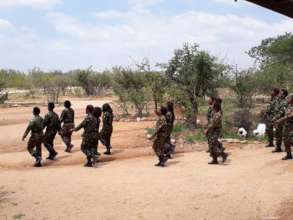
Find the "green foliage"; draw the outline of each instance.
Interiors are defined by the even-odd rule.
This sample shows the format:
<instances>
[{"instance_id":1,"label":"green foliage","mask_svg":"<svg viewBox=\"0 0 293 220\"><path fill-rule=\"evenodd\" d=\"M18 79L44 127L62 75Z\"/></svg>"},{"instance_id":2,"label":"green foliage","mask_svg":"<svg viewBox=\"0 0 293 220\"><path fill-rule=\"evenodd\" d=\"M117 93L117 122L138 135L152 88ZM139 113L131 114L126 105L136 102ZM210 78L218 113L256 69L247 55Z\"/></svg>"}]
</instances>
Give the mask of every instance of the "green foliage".
<instances>
[{"instance_id":1,"label":"green foliage","mask_svg":"<svg viewBox=\"0 0 293 220\"><path fill-rule=\"evenodd\" d=\"M185 137L185 141L188 143L192 144L197 142L197 141L201 142L206 141L206 138L203 130L201 129L197 129L195 134L190 135L190 134Z\"/></svg>"},{"instance_id":2,"label":"green foliage","mask_svg":"<svg viewBox=\"0 0 293 220\"><path fill-rule=\"evenodd\" d=\"M119 98L119 100L127 105L127 103L130 103L136 108L138 118L143 116L143 110L146 106L150 98L146 84L146 73L144 72L131 70L131 69L116 68L114 71L115 73L113 77L113 89L115 93Z\"/></svg>"},{"instance_id":3,"label":"green foliage","mask_svg":"<svg viewBox=\"0 0 293 220\"><path fill-rule=\"evenodd\" d=\"M155 133L155 129L153 128L147 128L146 130L148 135L153 135Z\"/></svg>"},{"instance_id":4,"label":"green foliage","mask_svg":"<svg viewBox=\"0 0 293 220\"><path fill-rule=\"evenodd\" d=\"M293 36L290 32L286 34L282 35L275 38L269 38L262 41L260 45L252 48L248 53L252 58L254 58L259 65L259 70L256 76L256 80L258 84L259 90L265 92L269 91L273 87L280 87L289 89L293 89Z\"/></svg>"},{"instance_id":5,"label":"green foliage","mask_svg":"<svg viewBox=\"0 0 293 220\"><path fill-rule=\"evenodd\" d=\"M208 94L212 94L216 92L216 88L218 85L218 80L224 71L224 67L216 62L216 58L204 51L200 51L197 44L191 45L185 44L182 49L175 50L174 56L169 62L167 66L166 73L167 77L170 82L170 86L176 91L172 93L178 101L185 107L186 112L186 116L189 123L195 127L197 126L196 121L197 121L198 107L198 98Z\"/></svg>"}]
</instances>

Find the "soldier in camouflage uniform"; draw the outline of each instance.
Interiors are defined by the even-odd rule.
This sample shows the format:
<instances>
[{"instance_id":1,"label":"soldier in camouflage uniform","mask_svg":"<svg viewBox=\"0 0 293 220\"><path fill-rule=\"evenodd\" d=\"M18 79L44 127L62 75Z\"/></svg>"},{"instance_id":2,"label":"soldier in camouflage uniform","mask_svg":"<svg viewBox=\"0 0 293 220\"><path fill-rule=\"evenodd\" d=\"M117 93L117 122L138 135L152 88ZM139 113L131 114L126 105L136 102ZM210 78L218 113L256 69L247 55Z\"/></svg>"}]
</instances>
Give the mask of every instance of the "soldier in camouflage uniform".
<instances>
[{"instance_id":1,"label":"soldier in camouflage uniform","mask_svg":"<svg viewBox=\"0 0 293 220\"><path fill-rule=\"evenodd\" d=\"M60 128L61 129L59 117L54 111L55 106L54 103L48 103L48 113L45 115L44 120L44 128L46 128L43 141L44 145L48 151L49 152L49 156L46 158L53 161L58 153L55 151L54 146L54 140L57 133L58 132L60 132Z\"/></svg>"},{"instance_id":2,"label":"soldier in camouflage uniform","mask_svg":"<svg viewBox=\"0 0 293 220\"><path fill-rule=\"evenodd\" d=\"M168 159L168 157L166 153L166 144L169 133L166 118L167 111L168 111L166 107L161 107L161 108L160 112L156 112L159 117L156 123L156 129L154 134L150 138L151 140L154 139L153 145L153 149L155 153L158 157L159 158L159 162L155 165L158 166L164 167Z\"/></svg>"},{"instance_id":3,"label":"soldier in camouflage uniform","mask_svg":"<svg viewBox=\"0 0 293 220\"><path fill-rule=\"evenodd\" d=\"M74 111L71 107L71 102L67 100L64 102L64 106L65 108L62 112L60 118L60 122L63 123L62 129L60 133L62 139L66 146L65 152L66 152L70 153L73 147L74 147L71 143L72 130L74 127L74 115L75 115Z\"/></svg>"},{"instance_id":4,"label":"soldier in camouflage uniform","mask_svg":"<svg viewBox=\"0 0 293 220\"><path fill-rule=\"evenodd\" d=\"M224 147L223 149L221 142L217 139L219 139L221 133L222 123L222 113L221 106L222 100L218 98L215 98L213 104L212 112L212 116L208 125L208 127L205 132L206 135L208 140L209 149L210 155L213 160L208 164L218 164L218 157L222 157L223 158L223 162L225 162L228 156L228 154L224 152Z\"/></svg>"},{"instance_id":5,"label":"soldier in camouflage uniform","mask_svg":"<svg viewBox=\"0 0 293 220\"><path fill-rule=\"evenodd\" d=\"M111 154L111 147L112 149L111 142L111 138L113 130L113 120L114 118L113 111L110 105L106 103L102 106L103 116L103 126L100 133L100 140L102 144L106 147L106 152L104 152L104 154L109 155Z\"/></svg>"},{"instance_id":6,"label":"soldier in camouflage uniform","mask_svg":"<svg viewBox=\"0 0 293 220\"><path fill-rule=\"evenodd\" d=\"M175 151L175 145L171 143L171 136L174 126L175 119L174 108L174 104L171 102L167 102L167 109L168 111L165 117L166 117L166 120L168 128L168 136L166 141L167 147L166 145L167 151L167 157L171 159L171 153L172 155Z\"/></svg>"},{"instance_id":7,"label":"soldier in camouflage uniform","mask_svg":"<svg viewBox=\"0 0 293 220\"><path fill-rule=\"evenodd\" d=\"M288 91L284 89L282 89L279 96L278 101L276 104L276 108L274 117L272 121L274 122L281 118L285 116L286 111L288 107L288 102L286 99L288 95ZM284 123L280 123L274 127L277 129L275 130L276 146L275 151L274 149L273 153L282 152L281 145L282 147L283 133L283 129Z\"/></svg>"},{"instance_id":8,"label":"soldier in camouflage uniform","mask_svg":"<svg viewBox=\"0 0 293 220\"><path fill-rule=\"evenodd\" d=\"M85 118L76 128L72 129L72 131L78 131L83 128L84 130L82 136L81 151L85 154L87 158L87 162L84 166L91 167L95 164L97 160L97 156L95 152L96 148L97 138L98 140L97 122L96 118L93 115L94 108L91 104L86 107L86 114L87 114Z\"/></svg>"},{"instance_id":9,"label":"soldier in camouflage uniform","mask_svg":"<svg viewBox=\"0 0 293 220\"><path fill-rule=\"evenodd\" d=\"M275 125L277 125L281 123L285 123L284 126L284 134L283 132L284 138L284 142L286 150L286 156L282 159L285 160L293 159L291 149L292 144L293 146L293 94L291 94L288 100L289 106L286 111L285 116L276 121L275 120Z\"/></svg>"},{"instance_id":10,"label":"soldier in camouflage uniform","mask_svg":"<svg viewBox=\"0 0 293 220\"><path fill-rule=\"evenodd\" d=\"M266 133L268 138L268 142L270 142L265 146L268 147L274 147L274 134L273 119L276 114L276 108L278 101L278 96L280 92L281 91L277 88L274 88L272 91L271 97L271 101L266 110L265 113L264 117L266 125Z\"/></svg>"},{"instance_id":11,"label":"soldier in camouflage uniform","mask_svg":"<svg viewBox=\"0 0 293 220\"><path fill-rule=\"evenodd\" d=\"M99 135L100 137L99 131L101 120L100 118L102 114L102 109L99 107L95 107L94 110L93 114L96 119L97 123L97 129L98 135L96 143L95 154L98 156L100 156L100 152L99 154L98 149Z\"/></svg>"},{"instance_id":12,"label":"soldier in camouflage uniform","mask_svg":"<svg viewBox=\"0 0 293 220\"><path fill-rule=\"evenodd\" d=\"M41 148L43 136L43 121L42 117L39 116L40 112L40 110L37 106L33 108L33 113L34 117L33 118L30 122L23 136L22 140L24 141L28 134L31 133L31 135L27 144L27 149L30 154L34 157L36 161L34 166L37 167L41 167L42 155Z\"/></svg>"}]
</instances>

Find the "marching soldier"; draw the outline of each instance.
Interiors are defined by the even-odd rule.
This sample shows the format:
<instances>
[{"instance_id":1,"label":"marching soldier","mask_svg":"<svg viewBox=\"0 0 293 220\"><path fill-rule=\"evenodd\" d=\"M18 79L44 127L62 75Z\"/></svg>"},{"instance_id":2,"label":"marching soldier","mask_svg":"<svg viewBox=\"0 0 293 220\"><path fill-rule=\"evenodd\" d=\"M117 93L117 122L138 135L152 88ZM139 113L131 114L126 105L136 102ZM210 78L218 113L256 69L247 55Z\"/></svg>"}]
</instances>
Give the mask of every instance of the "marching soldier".
<instances>
[{"instance_id":1,"label":"marching soldier","mask_svg":"<svg viewBox=\"0 0 293 220\"><path fill-rule=\"evenodd\" d=\"M212 116L208 125L208 127L205 132L206 135L208 140L210 156L212 157L212 161L208 163L211 164L218 164L218 157L220 156L223 158L223 162L225 162L228 156L228 154L224 152L224 147L223 149L221 142L217 139L219 139L222 127L222 110L221 106L222 100L218 98L216 98L213 103L212 114Z\"/></svg>"},{"instance_id":2,"label":"marching soldier","mask_svg":"<svg viewBox=\"0 0 293 220\"><path fill-rule=\"evenodd\" d=\"M49 104L48 102L48 112L45 116L44 119L44 128L46 128L45 134L44 135L44 139L43 141L44 145L48 151L49 152L49 156L46 158L50 160L54 160L54 159L58 153L55 151L54 146L54 140L57 133L58 132L60 132L60 128L61 129L59 117L54 111L55 106L54 103L50 102Z\"/></svg>"},{"instance_id":3,"label":"marching soldier","mask_svg":"<svg viewBox=\"0 0 293 220\"><path fill-rule=\"evenodd\" d=\"M288 95L288 91L284 89L282 89L279 96L278 101L276 104L276 108L275 115L272 121L276 121L281 118L285 116L286 111L288 107L288 102L286 99ZM283 129L284 123L280 123L274 127L277 129L275 130L276 146L275 151L274 149L273 153L282 152L281 145L282 147L283 133Z\"/></svg>"},{"instance_id":4,"label":"marching soldier","mask_svg":"<svg viewBox=\"0 0 293 220\"><path fill-rule=\"evenodd\" d=\"M113 111L110 105L106 103L102 106L103 116L103 126L100 133L100 140L102 144L106 147L106 152L104 152L104 154L109 155L111 154L111 147L112 149L111 142L111 138L113 130L113 117L114 119Z\"/></svg>"},{"instance_id":5,"label":"marching soldier","mask_svg":"<svg viewBox=\"0 0 293 220\"><path fill-rule=\"evenodd\" d=\"M71 130L75 132L78 131L83 128L84 130L82 137L81 149L84 154L85 154L87 158L87 162L84 166L91 167L95 164L97 160L97 156L95 152L97 144L96 144L98 137L97 125L97 121L95 117L93 115L94 108L91 104L86 107L86 114L87 114L84 120L75 128Z\"/></svg>"},{"instance_id":6,"label":"marching soldier","mask_svg":"<svg viewBox=\"0 0 293 220\"><path fill-rule=\"evenodd\" d=\"M42 153L41 148L43 136L43 120L41 116L40 118L40 110L37 106L33 108L33 113L34 117L33 118L29 123L25 132L22 139L24 141L29 133L31 133L31 135L27 144L27 149L30 154L34 157L36 161L34 165L36 167L41 167L42 165L41 160L42 162Z\"/></svg>"},{"instance_id":7,"label":"marching soldier","mask_svg":"<svg viewBox=\"0 0 293 220\"><path fill-rule=\"evenodd\" d=\"M65 152L66 152L70 153L73 147L74 147L71 143L72 130L74 127L74 118L75 114L73 109L71 107L71 102L67 100L64 102L64 106L65 108L62 112L60 118L60 122L63 123L62 129L60 133L62 139L66 146Z\"/></svg>"},{"instance_id":8,"label":"marching soldier","mask_svg":"<svg viewBox=\"0 0 293 220\"><path fill-rule=\"evenodd\" d=\"M288 160L293 159L291 149L292 144L293 146L293 95L290 95L289 99L288 100L289 106L287 109L285 116L276 121L275 120L275 125L277 125L281 123L285 123L284 126L284 141L286 152L286 156L282 159L284 160Z\"/></svg>"},{"instance_id":9,"label":"marching soldier","mask_svg":"<svg viewBox=\"0 0 293 220\"><path fill-rule=\"evenodd\" d=\"M281 91L277 88L274 88L272 91L271 97L271 101L266 110L265 113L264 117L266 125L266 132L268 139L268 144L265 146L268 147L274 147L274 134L273 119L276 114L276 106L278 102L278 96L280 92Z\"/></svg>"},{"instance_id":10,"label":"marching soldier","mask_svg":"<svg viewBox=\"0 0 293 220\"><path fill-rule=\"evenodd\" d=\"M168 127L166 119L166 115L168 111L166 107L161 107L160 112L156 112L156 113L158 116L159 117L156 123L156 128L155 132L150 139L150 140L154 139L153 145L153 149L155 153L159 159L159 162L154 166L159 166L164 167L168 159L168 157L166 153L166 145L167 139L169 134Z\"/></svg>"}]
</instances>

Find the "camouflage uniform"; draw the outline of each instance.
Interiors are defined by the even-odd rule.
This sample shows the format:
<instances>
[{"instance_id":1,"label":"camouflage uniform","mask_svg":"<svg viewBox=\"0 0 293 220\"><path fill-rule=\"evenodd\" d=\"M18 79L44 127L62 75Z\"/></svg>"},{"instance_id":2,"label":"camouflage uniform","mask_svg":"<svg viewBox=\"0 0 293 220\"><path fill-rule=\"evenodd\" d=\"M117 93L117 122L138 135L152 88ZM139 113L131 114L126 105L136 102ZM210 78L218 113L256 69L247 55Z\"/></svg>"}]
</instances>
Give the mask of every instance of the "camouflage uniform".
<instances>
[{"instance_id":1,"label":"camouflage uniform","mask_svg":"<svg viewBox=\"0 0 293 220\"><path fill-rule=\"evenodd\" d=\"M286 119L284 127L284 142L287 154L287 157L292 158L291 147L293 144L293 105L291 105L287 108L286 115Z\"/></svg>"},{"instance_id":2,"label":"camouflage uniform","mask_svg":"<svg viewBox=\"0 0 293 220\"><path fill-rule=\"evenodd\" d=\"M175 117L174 113L173 113L169 111L168 111L166 115L165 115L167 126L168 138L167 136L166 142L167 154L169 155L174 153L175 149L176 146L171 143L171 136L173 129L174 125Z\"/></svg>"},{"instance_id":3,"label":"camouflage uniform","mask_svg":"<svg viewBox=\"0 0 293 220\"><path fill-rule=\"evenodd\" d=\"M91 114L88 114L85 118L74 130L75 131L77 131L83 128L84 129L84 133L82 135L81 151L86 155L88 159L95 157L95 151L97 144L98 136L97 125L97 121L95 117Z\"/></svg>"},{"instance_id":4,"label":"camouflage uniform","mask_svg":"<svg viewBox=\"0 0 293 220\"><path fill-rule=\"evenodd\" d=\"M210 122L208 125L208 131L207 136L209 148L210 156L214 158L216 158L220 156L223 156L224 152L224 148L220 146L222 146L221 142L218 140L220 136L222 127L222 113L220 112L215 112L213 111L211 115Z\"/></svg>"},{"instance_id":5,"label":"camouflage uniform","mask_svg":"<svg viewBox=\"0 0 293 220\"><path fill-rule=\"evenodd\" d=\"M109 150L112 148L111 143L111 138L113 130L113 119L114 117L112 113L108 112L104 112L103 115L103 126L100 133L100 140L105 147Z\"/></svg>"},{"instance_id":6,"label":"camouflage uniform","mask_svg":"<svg viewBox=\"0 0 293 220\"><path fill-rule=\"evenodd\" d=\"M275 112L274 117L272 121L275 121L285 116L286 111L288 107L288 103L286 99L280 98L276 103L275 108ZM283 131L284 123L279 123L276 127L275 135L276 141L276 150L281 151L282 140L283 136Z\"/></svg>"},{"instance_id":7,"label":"camouflage uniform","mask_svg":"<svg viewBox=\"0 0 293 220\"><path fill-rule=\"evenodd\" d=\"M268 137L268 141L270 146L273 146L274 140L274 133L273 119L276 114L276 107L278 103L278 99L276 96L270 103L267 107L264 117L266 125L266 133Z\"/></svg>"},{"instance_id":8,"label":"camouflage uniform","mask_svg":"<svg viewBox=\"0 0 293 220\"><path fill-rule=\"evenodd\" d=\"M30 122L23 136L25 138L31 131L31 135L27 144L27 149L30 154L38 160L38 159L41 160L42 154L41 148L43 137L43 121L42 117L38 116L35 116Z\"/></svg>"},{"instance_id":9,"label":"camouflage uniform","mask_svg":"<svg viewBox=\"0 0 293 220\"><path fill-rule=\"evenodd\" d=\"M67 148L66 151L70 151L73 146L71 143L71 141L72 131L71 131L74 127L74 110L71 108L65 108L61 114L60 118L60 122L63 123L62 129L61 132L61 136L64 143L65 143Z\"/></svg>"},{"instance_id":10,"label":"camouflage uniform","mask_svg":"<svg viewBox=\"0 0 293 220\"><path fill-rule=\"evenodd\" d=\"M164 116L160 116L156 123L156 130L154 135L155 139L153 145L153 150L160 160L162 160L166 158L166 144L165 146L169 133L169 131L166 119Z\"/></svg>"},{"instance_id":11,"label":"camouflage uniform","mask_svg":"<svg viewBox=\"0 0 293 220\"><path fill-rule=\"evenodd\" d=\"M96 124L97 135L98 133L97 137L95 149L95 154L98 155L98 147L100 136L99 130L101 121L100 118L96 118L97 126Z\"/></svg>"},{"instance_id":12,"label":"camouflage uniform","mask_svg":"<svg viewBox=\"0 0 293 220\"><path fill-rule=\"evenodd\" d=\"M57 133L61 129L59 117L55 112L51 111L50 111L45 115L44 120L44 127L46 127L46 130L44 135L44 139L43 141L44 145L50 154L51 155L56 155L57 153L54 148L54 140Z\"/></svg>"}]
</instances>

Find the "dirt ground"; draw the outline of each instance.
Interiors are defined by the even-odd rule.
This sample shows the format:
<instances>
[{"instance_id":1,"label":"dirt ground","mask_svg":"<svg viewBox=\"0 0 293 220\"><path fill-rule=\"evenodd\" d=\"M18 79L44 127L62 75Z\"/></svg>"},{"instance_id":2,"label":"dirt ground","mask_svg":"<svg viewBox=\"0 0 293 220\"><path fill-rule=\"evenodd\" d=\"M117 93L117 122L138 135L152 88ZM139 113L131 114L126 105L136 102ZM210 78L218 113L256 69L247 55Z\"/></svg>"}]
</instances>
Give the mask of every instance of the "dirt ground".
<instances>
[{"instance_id":1,"label":"dirt ground","mask_svg":"<svg viewBox=\"0 0 293 220\"><path fill-rule=\"evenodd\" d=\"M176 157L169 161L166 168L159 168L152 166L156 161L151 148L152 143L147 140L145 131L146 127L152 127L154 122L115 122L115 128L113 136L113 155L108 157L102 156L101 161L96 168L83 168L84 157L80 150L80 133L74 134L73 142L75 146L73 154L66 154L61 140L58 136L55 142L59 155L55 162L44 161L44 167L38 169L32 167L33 160L26 151L26 143L21 141L21 137L31 116L31 107L20 107L16 108L0 108L0 220L16 219L31 220L50 220L71 219L96 220L124 219L128 220L137 219L150 219L235 220L255 220L259 219L270 220L293 220L293 162L280 160L283 155L270 153L271 149L266 149L260 144L225 144L231 156L227 164L216 166L208 165L209 157L205 151L207 147L205 143L198 143L193 146L178 144ZM102 105L106 100L74 100L73 105L77 114L77 123L82 120L86 104ZM60 113L62 107L57 107L56 111ZM47 152L43 149L43 156L47 157ZM100 152L104 151L103 147L99 146ZM42 112L46 111L43 106Z\"/></svg>"}]
</instances>

